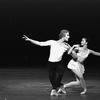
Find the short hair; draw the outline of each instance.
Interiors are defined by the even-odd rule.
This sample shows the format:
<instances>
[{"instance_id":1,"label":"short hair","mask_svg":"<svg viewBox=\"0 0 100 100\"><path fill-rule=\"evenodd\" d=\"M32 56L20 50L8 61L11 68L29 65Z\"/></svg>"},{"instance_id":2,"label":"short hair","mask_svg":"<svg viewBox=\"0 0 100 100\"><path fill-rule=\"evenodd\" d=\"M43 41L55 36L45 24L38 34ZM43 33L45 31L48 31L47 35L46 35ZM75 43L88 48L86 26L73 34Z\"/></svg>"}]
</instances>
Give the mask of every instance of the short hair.
<instances>
[{"instance_id":1,"label":"short hair","mask_svg":"<svg viewBox=\"0 0 100 100\"><path fill-rule=\"evenodd\" d=\"M69 31L65 29L64 29L60 31L59 38L60 39L64 37L65 37L66 33L69 33Z\"/></svg>"}]
</instances>

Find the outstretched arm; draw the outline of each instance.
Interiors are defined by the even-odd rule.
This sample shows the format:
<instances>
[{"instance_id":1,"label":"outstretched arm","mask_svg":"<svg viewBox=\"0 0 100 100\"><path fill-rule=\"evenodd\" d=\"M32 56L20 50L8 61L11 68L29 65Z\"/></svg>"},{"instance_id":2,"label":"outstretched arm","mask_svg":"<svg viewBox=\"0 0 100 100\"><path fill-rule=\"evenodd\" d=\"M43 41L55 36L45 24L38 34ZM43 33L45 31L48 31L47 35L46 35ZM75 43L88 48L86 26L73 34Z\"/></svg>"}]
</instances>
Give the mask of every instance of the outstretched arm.
<instances>
[{"instance_id":1,"label":"outstretched arm","mask_svg":"<svg viewBox=\"0 0 100 100\"><path fill-rule=\"evenodd\" d=\"M90 53L94 54L92 55L100 56L100 53L92 50L90 50Z\"/></svg>"},{"instance_id":2,"label":"outstretched arm","mask_svg":"<svg viewBox=\"0 0 100 100\"><path fill-rule=\"evenodd\" d=\"M25 41L29 41L34 44L39 45L40 45L40 42L29 38L25 35L24 34L22 39L25 39Z\"/></svg>"},{"instance_id":3,"label":"outstretched arm","mask_svg":"<svg viewBox=\"0 0 100 100\"><path fill-rule=\"evenodd\" d=\"M24 34L22 39L26 39L24 40L29 41L32 43L36 45L43 46L49 46L50 45L50 41L42 42L28 38L26 35L25 36Z\"/></svg>"}]
</instances>

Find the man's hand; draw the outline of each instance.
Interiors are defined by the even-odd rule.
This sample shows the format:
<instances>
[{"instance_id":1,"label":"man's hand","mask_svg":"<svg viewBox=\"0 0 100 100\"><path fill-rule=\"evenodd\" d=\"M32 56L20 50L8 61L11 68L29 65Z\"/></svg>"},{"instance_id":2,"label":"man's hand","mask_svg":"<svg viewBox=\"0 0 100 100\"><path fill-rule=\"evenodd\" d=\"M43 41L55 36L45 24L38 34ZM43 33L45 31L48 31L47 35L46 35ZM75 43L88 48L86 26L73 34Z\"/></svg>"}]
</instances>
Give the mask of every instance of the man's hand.
<instances>
[{"instance_id":1,"label":"man's hand","mask_svg":"<svg viewBox=\"0 0 100 100\"><path fill-rule=\"evenodd\" d=\"M22 39L25 39L27 41L31 40L25 35L23 35Z\"/></svg>"},{"instance_id":2,"label":"man's hand","mask_svg":"<svg viewBox=\"0 0 100 100\"><path fill-rule=\"evenodd\" d=\"M65 45L69 47L70 48L72 47L67 43L65 41Z\"/></svg>"}]
</instances>

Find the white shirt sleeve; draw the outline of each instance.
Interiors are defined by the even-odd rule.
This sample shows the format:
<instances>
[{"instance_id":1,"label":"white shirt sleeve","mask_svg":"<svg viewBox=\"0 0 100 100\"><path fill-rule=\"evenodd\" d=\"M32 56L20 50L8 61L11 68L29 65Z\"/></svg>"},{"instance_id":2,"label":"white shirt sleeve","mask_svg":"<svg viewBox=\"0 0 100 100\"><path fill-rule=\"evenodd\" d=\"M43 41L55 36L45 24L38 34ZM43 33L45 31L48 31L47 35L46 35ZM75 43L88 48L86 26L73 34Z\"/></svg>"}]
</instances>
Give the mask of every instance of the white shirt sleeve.
<instances>
[{"instance_id":1,"label":"white shirt sleeve","mask_svg":"<svg viewBox=\"0 0 100 100\"><path fill-rule=\"evenodd\" d=\"M53 40L47 40L49 41L41 42L40 41L40 46L50 46L53 42Z\"/></svg>"}]
</instances>

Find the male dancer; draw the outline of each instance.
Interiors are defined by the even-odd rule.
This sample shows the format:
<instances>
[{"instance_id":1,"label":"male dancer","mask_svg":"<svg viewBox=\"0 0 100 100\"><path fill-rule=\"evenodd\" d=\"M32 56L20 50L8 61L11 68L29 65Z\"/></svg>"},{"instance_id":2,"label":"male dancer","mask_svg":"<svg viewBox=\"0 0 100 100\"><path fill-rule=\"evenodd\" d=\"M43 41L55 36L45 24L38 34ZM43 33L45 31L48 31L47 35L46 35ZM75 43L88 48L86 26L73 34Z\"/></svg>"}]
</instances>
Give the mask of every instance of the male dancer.
<instances>
[{"instance_id":1,"label":"male dancer","mask_svg":"<svg viewBox=\"0 0 100 100\"><path fill-rule=\"evenodd\" d=\"M24 39L27 41L29 41L34 44L41 46L50 46L50 55L48 61L49 78L49 79L51 83L52 87L52 89L50 95L53 96L51 95L55 95L57 96L58 94L57 89L61 87L63 84L61 82L63 75L64 71L64 67L62 63L62 57L65 51L69 50L70 46L69 44L64 41L68 41L69 37L70 39L69 32L68 30L61 30L60 34L59 35L59 40L48 40L44 42L42 42L35 40L31 39L24 35L23 38ZM63 92L65 92L64 90Z\"/></svg>"}]
</instances>

